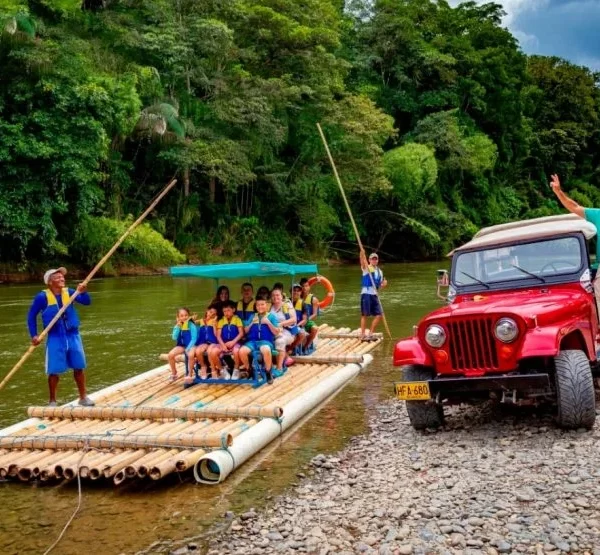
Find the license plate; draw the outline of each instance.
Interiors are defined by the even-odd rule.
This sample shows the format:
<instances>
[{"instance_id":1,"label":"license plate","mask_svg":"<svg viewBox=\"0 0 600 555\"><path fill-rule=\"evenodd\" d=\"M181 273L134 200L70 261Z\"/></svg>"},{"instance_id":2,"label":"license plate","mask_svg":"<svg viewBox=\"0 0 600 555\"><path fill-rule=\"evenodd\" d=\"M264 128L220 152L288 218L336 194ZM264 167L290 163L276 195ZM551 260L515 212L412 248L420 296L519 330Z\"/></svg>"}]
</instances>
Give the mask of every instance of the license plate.
<instances>
[{"instance_id":1,"label":"license plate","mask_svg":"<svg viewBox=\"0 0 600 555\"><path fill-rule=\"evenodd\" d=\"M431 399L429 387L427 382L403 382L395 384L396 395L399 400L427 400Z\"/></svg>"}]
</instances>

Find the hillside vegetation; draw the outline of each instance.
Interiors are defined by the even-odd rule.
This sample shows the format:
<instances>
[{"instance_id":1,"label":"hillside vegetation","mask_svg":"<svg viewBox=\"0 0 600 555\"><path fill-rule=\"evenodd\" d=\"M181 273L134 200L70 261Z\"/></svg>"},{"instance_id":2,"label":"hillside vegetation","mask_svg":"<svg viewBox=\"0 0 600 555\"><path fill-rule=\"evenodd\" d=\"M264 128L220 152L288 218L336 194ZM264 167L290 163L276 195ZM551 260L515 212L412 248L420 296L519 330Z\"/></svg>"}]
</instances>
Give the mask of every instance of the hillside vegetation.
<instances>
[{"instance_id":1,"label":"hillside vegetation","mask_svg":"<svg viewBox=\"0 0 600 555\"><path fill-rule=\"evenodd\" d=\"M353 234L315 125L322 122L366 245L386 252L386 259L413 260L438 257L483 225L560 212L547 184L550 173L558 172L571 195L582 204L600 206L600 155L598 75L561 59L525 55L512 35L501 25L501 6L468 2L453 9L445 0L379 0L375 1L293 0L3 0L0 11L0 261L20 263L60 259L91 263L128 220L141 213L172 176L179 184L149 217L149 225L125 253L128 262L179 263L182 252L196 260L257 258L306 260L313 257L357 255ZM154 231L175 245L164 245Z\"/></svg>"}]
</instances>

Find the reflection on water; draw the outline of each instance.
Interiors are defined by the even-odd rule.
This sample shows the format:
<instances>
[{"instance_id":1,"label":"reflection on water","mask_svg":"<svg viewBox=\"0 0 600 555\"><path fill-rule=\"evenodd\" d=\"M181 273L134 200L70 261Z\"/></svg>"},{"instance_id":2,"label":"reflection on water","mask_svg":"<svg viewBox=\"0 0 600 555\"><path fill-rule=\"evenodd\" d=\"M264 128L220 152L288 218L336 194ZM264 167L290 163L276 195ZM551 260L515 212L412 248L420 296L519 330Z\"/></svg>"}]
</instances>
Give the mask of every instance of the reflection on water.
<instances>
[{"instance_id":1,"label":"reflection on water","mask_svg":"<svg viewBox=\"0 0 600 555\"><path fill-rule=\"evenodd\" d=\"M77 553L94 545L102 545L102 553L135 553L160 540L184 541L198 537L227 510L238 512L259 506L294 481L301 467L316 454L341 450L348 438L365 431L367 407L392 394L392 383L398 374L391 364L392 341L387 340L375 351L373 364L327 404L243 466L220 486L200 486L188 477L171 476L160 482L144 481L127 484L117 489L105 484L84 482L84 499L81 511L55 552L63 554ZM157 366L157 355L171 348L170 336L176 308L185 305L199 313L214 293L214 284L208 280L135 277L93 281L89 287L93 300L91 307L81 307L82 332L89 364L88 384L93 391ZM58 535L77 504L77 484L43 485L0 482L0 553L39 553L44 551ZM381 296L394 339L411 333L412 325L428 311L440 305L435 298L435 264L381 264L390 284ZM26 312L38 286L17 285L0 288L0 350L3 362L0 374L5 375L27 348ZM0 428L26 417L26 406L45 404L47 395L42 349L38 349L0 394ZM321 268L336 287L335 306L324 315L324 320L336 326L357 327L359 322L359 298L360 270L356 267ZM76 389L69 375L61 379L59 394L62 403L76 397ZM239 290L240 281L230 284L233 293Z\"/></svg>"}]
</instances>

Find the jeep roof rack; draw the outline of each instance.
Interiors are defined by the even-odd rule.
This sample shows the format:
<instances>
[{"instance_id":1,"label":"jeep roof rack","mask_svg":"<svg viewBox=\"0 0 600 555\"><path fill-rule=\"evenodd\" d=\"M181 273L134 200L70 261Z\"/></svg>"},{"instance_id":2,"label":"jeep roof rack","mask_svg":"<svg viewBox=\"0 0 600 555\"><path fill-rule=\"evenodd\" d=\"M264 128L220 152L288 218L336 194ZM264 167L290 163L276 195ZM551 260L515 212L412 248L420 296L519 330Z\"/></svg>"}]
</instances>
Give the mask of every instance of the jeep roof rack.
<instances>
[{"instance_id":1,"label":"jeep roof rack","mask_svg":"<svg viewBox=\"0 0 600 555\"><path fill-rule=\"evenodd\" d=\"M481 229L470 241L456 248L447 255L450 256L459 251L482 247L516 242L523 240L540 238L578 232L583 233L587 240L593 238L597 232L596 227L591 223L573 214L563 214L565 215L551 216L501 224Z\"/></svg>"}]
</instances>

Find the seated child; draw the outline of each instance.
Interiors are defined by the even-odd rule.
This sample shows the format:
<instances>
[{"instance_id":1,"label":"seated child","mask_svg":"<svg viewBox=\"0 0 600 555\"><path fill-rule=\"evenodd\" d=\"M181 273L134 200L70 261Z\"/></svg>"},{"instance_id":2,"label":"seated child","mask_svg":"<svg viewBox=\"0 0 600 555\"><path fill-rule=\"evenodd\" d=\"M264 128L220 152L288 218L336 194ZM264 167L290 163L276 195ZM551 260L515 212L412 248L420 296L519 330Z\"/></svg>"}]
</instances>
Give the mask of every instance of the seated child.
<instances>
[{"instance_id":1,"label":"seated child","mask_svg":"<svg viewBox=\"0 0 600 555\"><path fill-rule=\"evenodd\" d=\"M222 308L224 315L218 322L216 336L218 343L208 348L208 353L210 364L213 369L220 367L220 355L224 353L232 353L234 360L234 367L231 379L238 379L239 379L239 357L240 341L244 334L244 330L242 320L235 313L236 307L236 303L232 301L228 301L223 304ZM222 378L230 380L230 376L228 370Z\"/></svg>"},{"instance_id":2,"label":"seated child","mask_svg":"<svg viewBox=\"0 0 600 555\"><path fill-rule=\"evenodd\" d=\"M200 366L200 379L207 379L207 368L204 356L210 346L218 343L216 335L217 317L217 310L214 305L210 305L205 314L205 317L198 322L198 332L194 356L189 357L188 366L188 374L185 383L193 383L194 377L194 366L196 359Z\"/></svg>"},{"instance_id":3,"label":"seated child","mask_svg":"<svg viewBox=\"0 0 600 555\"><path fill-rule=\"evenodd\" d=\"M296 282L292 288L291 295L292 293L292 299L291 301L296 314L298 332L295 336L294 340L290 347L292 352L293 353L297 347L303 345L306 338L306 332L304 328L307 321L307 317L304 305L304 301L301 296L302 292L302 286Z\"/></svg>"},{"instance_id":4,"label":"seated child","mask_svg":"<svg viewBox=\"0 0 600 555\"><path fill-rule=\"evenodd\" d=\"M267 300L267 306L269 310L271 305L270 301L270 298L271 292L267 286L263 285L258 288L255 299L256 298L257 299L261 297Z\"/></svg>"},{"instance_id":5,"label":"seated child","mask_svg":"<svg viewBox=\"0 0 600 555\"><path fill-rule=\"evenodd\" d=\"M257 312L245 327L248 340L246 344L240 347L239 353L240 361L244 368L239 368L241 370L250 368L249 355L256 350L262 353L267 379L267 383L272 384L273 380L271 372L272 366L272 354L271 352L274 347L274 340L280 334L281 330L278 326L278 322L275 316L269 313L266 299L262 298L257 298L255 302L255 307Z\"/></svg>"},{"instance_id":6,"label":"seated child","mask_svg":"<svg viewBox=\"0 0 600 555\"><path fill-rule=\"evenodd\" d=\"M302 288L302 297L304 305L304 309L306 314L306 321L304 328L308 335L304 343L304 351L309 353L318 331L318 327L315 321L320 312L319 304L319 300L314 294L310 293L310 286L307 278L303 278L299 281Z\"/></svg>"},{"instance_id":7,"label":"seated child","mask_svg":"<svg viewBox=\"0 0 600 555\"><path fill-rule=\"evenodd\" d=\"M177 379L176 360L177 355L187 353L188 357L193 359L194 355L195 346L197 339L197 328L193 321L192 317L188 308L183 307L178 309L176 316L176 324L173 329L172 338L176 342L176 346L169 352L168 357L171 372L170 381L174 381Z\"/></svg>"}]
</instances>

